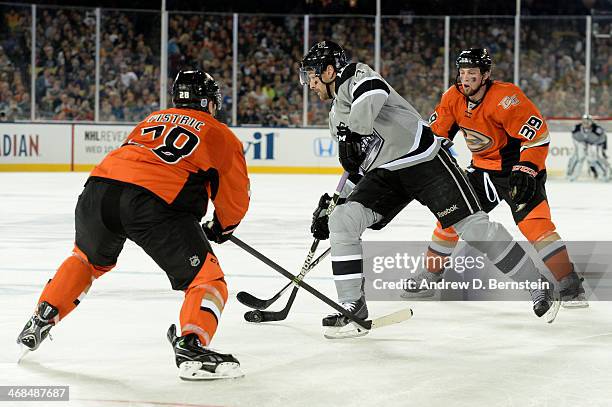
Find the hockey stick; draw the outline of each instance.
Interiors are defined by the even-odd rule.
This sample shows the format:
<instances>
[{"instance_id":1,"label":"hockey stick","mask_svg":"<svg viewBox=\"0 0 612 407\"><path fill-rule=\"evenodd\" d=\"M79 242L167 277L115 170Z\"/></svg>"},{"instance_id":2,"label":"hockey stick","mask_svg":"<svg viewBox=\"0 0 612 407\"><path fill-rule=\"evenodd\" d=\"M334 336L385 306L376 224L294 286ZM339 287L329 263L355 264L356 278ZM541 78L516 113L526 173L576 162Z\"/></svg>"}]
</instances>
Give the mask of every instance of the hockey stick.
<instances>
[{"instance_id":1,"label":"hockey stick","mask_svg":"<svg viewBox=\"0 0 612 407\"><path fill-rule=\"evenodd\" d=\"M246 292L241 291L237 295L238 301L251 308L259 310L263 310L267 308L279 298L283 295L286 290L290 287L292 283L289 283L271 298L267 300L262 300ZM311 265L312 259L319 244L320 240L314 239L297 279L302 280L309 271L319 262L322 257L321 256ZM337 186L331 201L326 211L327 216L329 216L337 204L341 193L348 178L349 173L345 171L342 176ZM291 296L288 305L290 307L296 295ZM246 320L250 322L259 322L257 321L250 321ZM247 317L245 313L245 320Z\"/></svg>"},{"instance_id":2,"label":"hockey stick","mask_svg":"<svg viewBox=\"0 0 612 407\"><path fill-rule=\"evenodd\" d=\"M335 302L302 280L298 280L298 276L292 274L282 267L235 236L231 236L230 240L235 244L250 254L266 264L285 277L291 280L297 286L302 288L349 319L361 328L367 331L392 324L399 323L411 318L413 313L410 308L392 313L372 320L364 320L357 317ZM291 295L295 299L295 290ZM260 311L250 311L253 312L262 312Z\"/></svg>"},{"instance_id":3,"label":"hockey stick","mask_svg":"<svg viewBox=\"0 0 612 407\"><path fill-rule=\"evenodd\" d=\"M239 302L248 307L252 308L256 310L265 310L272 304L280 298L287 290L287 289L293 285L293 281L288 283L282 289L269 299L265 300L258 298L247 292L243 291L237 293L237 298ZM329 254L332 248L328 248L310 264L308 271L312 270L315 266Z\"/></svg>"}]
</instances>

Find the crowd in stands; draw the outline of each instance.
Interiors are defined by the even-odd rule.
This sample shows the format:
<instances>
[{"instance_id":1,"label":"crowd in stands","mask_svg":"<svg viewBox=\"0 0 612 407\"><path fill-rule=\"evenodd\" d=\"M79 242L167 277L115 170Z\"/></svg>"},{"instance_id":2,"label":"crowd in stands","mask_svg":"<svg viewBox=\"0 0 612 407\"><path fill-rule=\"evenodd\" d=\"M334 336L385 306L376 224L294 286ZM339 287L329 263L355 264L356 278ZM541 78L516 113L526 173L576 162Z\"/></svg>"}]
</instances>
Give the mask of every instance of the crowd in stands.
<instances>
[{"instance_id":1,"label":"crowd in stands","mask_svg":"<svg viewBox=\"0 0 612 407\"><path fill-rule=\"evenodd\" d=\"M303 55L303 42L295 39L303 38L303 19L296 17L270 17L251 15L245 15L239 19L239 33L249 33L245 35L239 35L238 46L238 123L245 125L249 124L273 126L298 126L302 124L303 91L297 76L298 63Z\"/></svg>"},{"instance_id":2,"label":"crowd in stands","mask_svg":"<svg viewBox=\"0 0 612 407\"><path fill-rule=\"evenodd\" d=\"M604 19L593 19L593 29L591 70L592 74L590 81L590 114L595 116L608 117L612 116L611 104L612 94L612 18Z\"/></svg>"},{"instance_id":3,"label":"crowd in stands","mask_svg":"<svg viewBox=\"0 0 612 407\"><path fill-rule=\"evenodd\" d=\"M21 120L30 118L31 105L30 86L30 61L31 37L29 28L31 24L29 7L14 7L0 4L0 13L3 17L0 21L0 120L5 121Z\"/></svg>"},{"instance_id":4,"label":"crowd in stands","mask_svg":"<svg viewBox=\"0 0 612 407\"><path fill-rule=\"evenodd\" d=\"M101 79L100 84L100 121L137 122L149 113L159 109L160 77L160 30L161 20L159 12L126 12L115 10L103 10L101 18L100 64Z\"/></svg>"},{"instance_id":5,"label":"crowd in stands","mask_svg":"<svg viewBox=\"0 0 612 407\"><path fill-rule=\"evenodd\" d=\"M168 26L168 90L179 69L196 68L211 72L222 86L224 121L231 125L299 126L303 124L303 91L296 73L303 50L303 16L270 16L241 14L239 18L237 84L232 81L233 55L233 19L231 14L171 12ZM35 82L36 120L92 121L95 113L95 48L96 20L94 9L41 7L37 11L36 34L36 75ZM160 12L109 10L103 9L100 30L100 99L99 120L106 122L136 122L148 113L159 108L160 44ZM578 117L584 112L585 32L584 19L527 17L521 20L520 86L547 117ZM407 98L425 118L429 117L444 90L444 19L440 17L382 17L381 74L399 93ZM30 82L30 7L0 5L0 114L7 120L26 120L30 118L31 95ZM493 79L513 82L514 18L469 18L451 17L449 86L455 82L454 60L459 50L471 47L486 47L494 58ZM374 66L374 17L346 17L310 16L308 48L319 40L330 39L343 45L350 59ZM611 18L598 21L592 41L591 115L609 117L612 69L610 43ZM313 93L308 92L308 124L326 126L329 107ZM234 102L237 110L237 123L230 122ZM231 100L234 85L238 100Z\"/></svg>"},{"instance_id":6,"label":"crowd in stands","mask_svg":"<svg viewBox=\"0 0 612 407\"><path fill-rule=\"evenodd\" d=\"M231 124L232 96L232 32L233 20L231 15L213 15L172 13L169 18L168 67L168 87L170 91L174 79L180 69L200 69L211 73L220 84L223 101L223 108L220 113L228 124ZM170 93L167 100L171 100Z\"/></svg>"},{"instance_id":7,"label":"crowd in stands","mask_svg":"<svg viewBox=\"0 0 612 407\"><path fill-rule=\"evenodd\" d=\"M95 86L95 42L96 22L92 15L93 10L85 9L39 8L37 12L36 33L36 78L35 85L36 107L36 119L45 120L94 120Z\"/></svg>"}]
</instances>

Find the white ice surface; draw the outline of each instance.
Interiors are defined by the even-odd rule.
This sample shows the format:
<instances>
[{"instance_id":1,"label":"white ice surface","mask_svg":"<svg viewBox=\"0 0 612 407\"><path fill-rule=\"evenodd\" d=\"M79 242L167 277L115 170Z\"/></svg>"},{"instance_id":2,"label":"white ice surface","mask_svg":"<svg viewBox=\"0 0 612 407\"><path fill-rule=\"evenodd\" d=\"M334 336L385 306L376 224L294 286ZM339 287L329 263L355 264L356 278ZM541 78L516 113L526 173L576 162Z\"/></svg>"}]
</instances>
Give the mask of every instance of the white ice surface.
<instances>
[{"instance_id":1,"label":"white ice surface","mask_svg":"<svg viewBox=\"0 0 612 407\"><path fill-rule=\"evenodd\" d=\"M365 337L342 341L328 341L321 335L320 318L331 310L307 293L301 293L286 321L257 325L245 323L242 316L247 309L235 300L235 293L243 289L261 297L269 297L287 282L284 278L230 243L214 247L228 278L230 297L212 347L237 355L247 376L241 379L212 382L183 382L178 379L172 351L164 336L169 324L178 322L182 293L172 291L164 273L135 245L127 243L115 269L95 282L94 287L74 312L51 331L54 338L17 365L18 349L14 339L31 313L43 285L70 252L73 242L73 208L87 174L79 173L0 173L0 385L70 385L70 403L0 402L0 407L11 405L128 406L498 406L612 406L612 304L592 301L590 309L561 311L555 323L548 326L532 315L528 302L371 302L370 313L375 316L411 305L416 313L412 320L376 331ZM338 176L264 175L252 175L252 206L237 235L294 273L298 271L312 240L308 232L312 210L322 192L333 190ZM551 181L547 185L555 223L565 240L610 240L612 186L592 183L571 184ZM366 231L365 240L428 240L434 217L414 202L389 226L381 232ZM329 258L306 279L323 292L334 297ZM505 205L492 212L492 218L504 222L515 236L520 236Z\"/></svg>"}]
</instances>

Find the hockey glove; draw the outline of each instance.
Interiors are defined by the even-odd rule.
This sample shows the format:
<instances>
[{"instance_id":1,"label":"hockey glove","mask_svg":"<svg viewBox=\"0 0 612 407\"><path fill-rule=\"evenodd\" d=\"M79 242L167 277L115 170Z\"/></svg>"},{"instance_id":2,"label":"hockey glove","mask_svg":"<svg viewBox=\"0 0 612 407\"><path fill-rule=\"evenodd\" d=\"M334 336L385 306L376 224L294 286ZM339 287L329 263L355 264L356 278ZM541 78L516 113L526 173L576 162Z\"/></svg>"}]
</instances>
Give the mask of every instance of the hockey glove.
<instances>
[{"instance_id":1,"label":"hockey glove","mask_svg":"<svg viewBox=\"0 0 612 407\"><path fill-rule=\"evenodd\" d=\"M509 179L510 195L513 202L517 205L526 204L532 199L535 194L537 185L536 181L537 171L536 165L530 162L524 161L525 162L520 162L513 166Z\"/></svg>"},{"instance_id":2,"label":"hockey glove","mask_svg":"<svg viewBox=\"0 0 612 407\"><path fill-rule=\"evenodd\" d=\"M327 210L333 198L326 193L321 196L317 207L313 213L311 228L311 232L313 235L313 237L319 240L325 240L329 238L329 226L328 228L329 215L327 214ZM337 202L338 205L343 203L347 200L341 197Z\"/></svg>"},{"instance_id":3,"label":"hockey glove","mask_svg":"<svg viewBox=\"0 0 612 407\"><path fill-rule=\"evenodd\" d=\"M237 226L238 225L233 225L228 227L224 229L219 222L215 214L212 221L205 222L202 226L203 230L208 240L220 244L225 242L229 240Z\"/></svg>"},{"instance_id":4,"label":"hockey glove","mask_svg":"<svg viewBox=\"0 0 612 407\"><path fill-rule=\"evenodd\" d=\"M342 166L349 174L353 174L358 173L361 165L366 156L361 144L361 141L363 136L350 130L347 125L341 124L337 126L337 132L339 152L339 159Z\"/></svg>"}]
</instances>

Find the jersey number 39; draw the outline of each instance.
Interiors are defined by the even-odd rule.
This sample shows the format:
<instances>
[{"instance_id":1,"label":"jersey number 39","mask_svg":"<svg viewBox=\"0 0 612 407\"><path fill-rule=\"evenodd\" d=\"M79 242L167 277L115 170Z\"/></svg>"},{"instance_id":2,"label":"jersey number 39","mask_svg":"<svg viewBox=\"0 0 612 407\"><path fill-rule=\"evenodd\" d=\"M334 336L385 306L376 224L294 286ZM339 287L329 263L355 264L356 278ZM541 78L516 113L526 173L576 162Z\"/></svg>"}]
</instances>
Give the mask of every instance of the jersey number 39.
<instances>
[{"instance_id":1,"label":"jersey number 39","mask_svg":"<svg viewBox=\"0 0 612 407\"><path fill-rule=\"evenodd\" d=\"M541 127L543 123L542 119L535 116L531 116L518 132L520 135L528 140L532 140L536 136L537 132Z\"/></svg>"}]
</instances>

